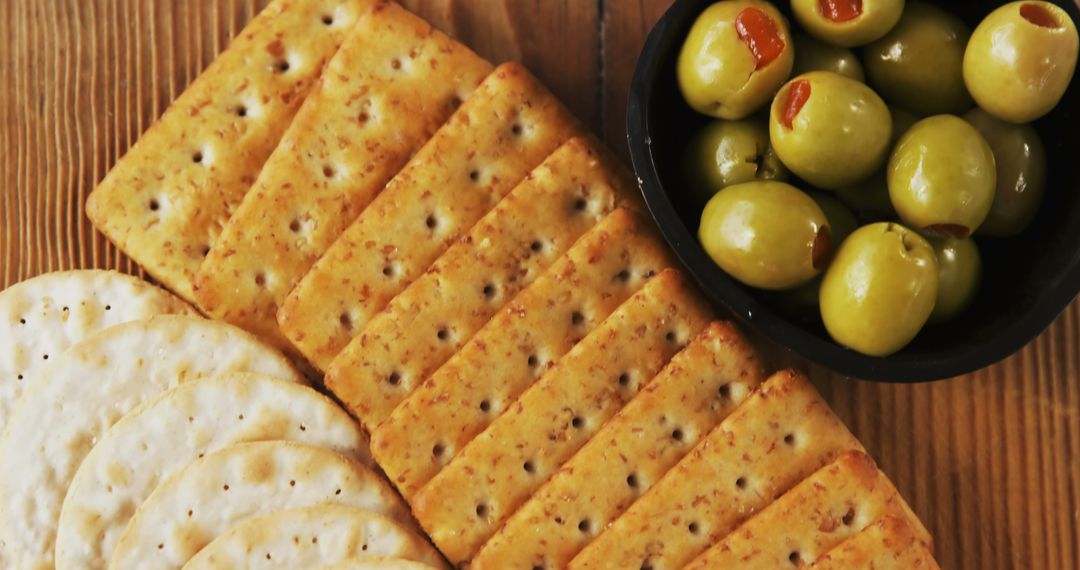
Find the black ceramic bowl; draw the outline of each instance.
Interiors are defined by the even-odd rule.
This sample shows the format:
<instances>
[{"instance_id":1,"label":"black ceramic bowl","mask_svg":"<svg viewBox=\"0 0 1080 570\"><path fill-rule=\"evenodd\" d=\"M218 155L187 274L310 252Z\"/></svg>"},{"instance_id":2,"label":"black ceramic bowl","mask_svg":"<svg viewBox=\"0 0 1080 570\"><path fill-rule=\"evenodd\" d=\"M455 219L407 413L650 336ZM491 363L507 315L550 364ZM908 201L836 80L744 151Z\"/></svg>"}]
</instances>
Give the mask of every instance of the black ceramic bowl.
<instances>
[{"instance_id":1,"label":"black ceramic bowl","mask_svg":"<svg viewBox=\"0 0 1080 570\"><path fill-rule=\"evenodd\" d=\"M801 322L788 318L768 301L767 294L742 285L716 266L695 238L702 208L687 197L681 181L680 160L689 138L710 119L693 112L682 99L675 77L676 58L683 41L696 17L715 0L677 0L649 35L639 59L631 87L627 119L631 157L647 204L664 236L688 270L712 298L750 326L773 341L822 366L851 377L890 382L915 382L946 378L981 369L1017 351L1047 327L1080 292L1080 107L1080 73L1074 80L1058 108L1035 124L1049 152L1050 172L1046 199L1035 222L1021 236L1004 240L978 239L985 266L982 288L971 308L953 322L923 330L909 346L886 358L866 356L843 347L832 341L818 318ZM964 19L973 27L1001 1L937 2ZM1080 10L1070 0L1057 1L1080 24Z\"/></svg>"}]
</instances>

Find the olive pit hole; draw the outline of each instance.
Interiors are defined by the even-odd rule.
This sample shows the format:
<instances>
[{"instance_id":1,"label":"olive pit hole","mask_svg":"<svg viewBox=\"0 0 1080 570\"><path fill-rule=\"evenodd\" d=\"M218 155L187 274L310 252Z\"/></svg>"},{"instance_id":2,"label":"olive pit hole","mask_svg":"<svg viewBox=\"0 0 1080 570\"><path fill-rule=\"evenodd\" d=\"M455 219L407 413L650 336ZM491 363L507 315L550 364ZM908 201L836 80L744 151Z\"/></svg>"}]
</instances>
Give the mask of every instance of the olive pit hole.
<instances>
[{"instance_id":1,"label":"olive pit hole","mask_svg":"<svg viewBox=\"0 0 1080 570\"><path fill-rule=\"evenodd\" d=\"M1035 3L1026 3L1020 6L1020 14L1024 19L1038 27L1050 29L1058 29L1062 27L1061 23L1055 14L1044 5Z\"/></svg>"}]
</instances>

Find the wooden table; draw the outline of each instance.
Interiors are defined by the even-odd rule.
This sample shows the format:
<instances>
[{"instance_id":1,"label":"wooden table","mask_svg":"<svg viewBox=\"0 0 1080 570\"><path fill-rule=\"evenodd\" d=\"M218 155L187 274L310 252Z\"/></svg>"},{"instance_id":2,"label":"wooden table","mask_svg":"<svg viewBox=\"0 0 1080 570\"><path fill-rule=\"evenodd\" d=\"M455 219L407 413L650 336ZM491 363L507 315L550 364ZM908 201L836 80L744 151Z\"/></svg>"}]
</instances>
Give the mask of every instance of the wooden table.
<instances>
[{"instance_id":1,"label":"wooden table","mask_svg":"<svg viewBox=\"0 0 1080 570\"><path fill-rule=\"evenodd\" d=\"M1 0L0 9L0 209L0 287L42 272L75 267L110 267L137 273L137 268L93 230L81 211L86 194L144 129L267 0ZM978 373L949 381L915 386L890 386L836 378L821 370L811 371L824 394L879 461L935 535L943 568L1079 569L1080 565L1080 306L1074 303L1045 334L1012 358ZM671 0L407 0L405 4L494 61L523 61L618 152L625 156L624 115L627 88L643 37Z\"/></svg>"}]
</instances>

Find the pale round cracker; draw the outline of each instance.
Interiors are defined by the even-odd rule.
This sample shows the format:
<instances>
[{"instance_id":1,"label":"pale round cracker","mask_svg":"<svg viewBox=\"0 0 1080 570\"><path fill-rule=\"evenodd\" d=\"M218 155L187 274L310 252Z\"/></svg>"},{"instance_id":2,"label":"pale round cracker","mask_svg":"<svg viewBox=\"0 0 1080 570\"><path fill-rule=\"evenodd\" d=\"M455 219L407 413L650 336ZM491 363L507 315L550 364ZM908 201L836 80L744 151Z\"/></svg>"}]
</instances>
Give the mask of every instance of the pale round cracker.
<instances>
[{"instance_id":1,"label":"pale round cracker","mask_svg":"<svg viewBox=\"0 0 1080 570\"><path fill-rule=\"evenodd\" d=\"M159 314L194 314L193 310L184 302L163 289L130 275L104 270L76 270L48 273L17 283L0 292L0 338L5 340L0 346L0 431L6 424L16 403L31 381L33 371L58 356L69 347L98 331L118 324Z\"/></svg>"},{"instance_id":2,"label":"pale round cracker","mask_svg":"<svg viewBox=\"0 0 1080 570\"><path fill-rule=\"evenodd\" d=\"M107 429L133 408L168 389L186 381L237 371L259 372L295 382L303 380L284 356L237 327L194 317L168 315L114 326L83 340L37 371L37 378L14 413L0 441L0 454L6 466L0 470L0 523L6 554L14 556L17 569L52 568L55 532L62 503L71 480L85 456Z\"/></svg>"},{"instance_id":3,"label":"pale round cracker","mask_svg":"<svg viewBox=\"0 0 1080 570\"><path fill-rule=\"evenodd\" d=\"M414 532L387 518L367 511L338 505L322 505L314 507L282 511L253 519L234 527L210 543L184 566L184 570L229 570L240 568L250 570L290 568L311 568L343 562L356 557L390 558L421 562L431 567L446 568L446 564L429 543Z\"/></svg>"},{"instance_id":4,"label":"pale round cracker","mask_svg":"<svg viewBox=\"0 0 1080 570\"><path fill-rule=\"evenodd\" d=\"M371 511L408 525L413 525L406 506L381 476L361 464L330 450L296 443L276 441L238 444L198 459L160 485L138 509L120 539L109 566L113 570L179 569L208 544L231 528L253 518L278 511L325 504L338 504Z\"/></svg>"},{"instance_id":5,"label":"pale round cracker","mask_svg":"<svg viewBox=\"0 0 1080 570\"><path fill-rule=\"evenodd\" d=\"M135 508L164 480L199 457L238 443L252 441L289 440L332 449L367 464L372 464L366 437L357 423L332 400L308 387L252 373L234 373L221 377L208 378L180 385L133 410L107 431L83 461L70 485L60 516L56 542L56 569L87 570L106 568L121 533L125 530Z\"/></svg>"},{"instance_id":6,"label":"pale round cracker","mask_svg":"<svg viewBox=\"0 0 1080 570\"><path fill-rule=\"evenodd\" d=\"M320 568L319 570L433 570L430 566L421 563L399 559L372 559L357 558Z\"/></svg>"}]
</instances>

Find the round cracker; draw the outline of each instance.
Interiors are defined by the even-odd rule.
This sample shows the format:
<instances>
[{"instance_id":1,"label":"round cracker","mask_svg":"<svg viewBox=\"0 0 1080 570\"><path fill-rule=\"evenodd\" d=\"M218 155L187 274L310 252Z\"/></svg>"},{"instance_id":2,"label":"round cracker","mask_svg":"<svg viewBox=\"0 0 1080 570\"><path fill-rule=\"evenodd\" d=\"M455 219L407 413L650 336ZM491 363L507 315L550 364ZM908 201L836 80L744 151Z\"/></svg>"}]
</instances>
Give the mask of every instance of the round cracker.
<instances>
[{"instance_id":1,"label":"round cracker","mask_svg":"<svg viewBox=\"0 0 1080 570\"><path fill-rule=\"evenodd\" d=\"M446 568L446 564L429 543L414 532L387 518L367 511L338 505L322 505L313 507L283 511L252 519L231 529L211 542L184 566L184 570L227 570L242 568L250 570L288 568L310 568L339 563L358 557L391 558L419 562L435 568Z\"/></svg>"},{"instance_id":2,"label":"round cracker","mask_svg":"<svg viewBox=\"0 0 1080 570\"><path fill-rule=\"evenodd\" d=\"M184 383L139 406L110 428L86 456L72 481L63 504L56 538L56 569L89 570L106 568L121 533L125 530L135 507L141 504L161 482L199 457L241 442L276 440L289 440L335 450L367 464L372 464L365 435L353 418L329 398L308 387L253 373L236 373Z\"/></svg>"},{"instance_id":3,"label":"round cracker","mask_svg":"<svg viewBox=\"0 0 1080 570\"><path fill-rule=\"evenodd\" d=\"M296 443L276 441L238 444L198 459L160 485L137 510L119 541L110 563L111 570L142 569L179 569L208 544L231 528L255 517L279 511L325 504L344 505L381 514L401 523L412 525L408 509L381 476L359 463L330 450Z\"/></svg>"},{"instance_id":4,"label":"round cracker","mask_svg":"<svg viewBox=\"0 0 1080 570\"><path fill-rule=\"evenodd\" d=\"M31 381L33 370L55 358L69 347L96 332L115 325L160 314L195 314L186 303L165 290L130 275L108 270L72 270L44 274L15 284L0 292L0 337L6 341L0 346L0 431L5 426L16 403Z\"/></svg>"},{"instance_id":5,"label":"round cracker","mask_svg":"<svg viewBox=\"0 0 1080 570\"><path fill-rule=\"evenodd\" d=\"M98 438L131 409L170 388L187 381L237 371L257 372L296 382L303 380L284 356L238 327L194 317L168 315L116 325L78 343L37 371L37 381L27 390L0 440L0 454L8 468L0 469L0 525L6 554L14 557L15 567L22 569L52 568L56 527L63 501L73 475Z\"/></svg>"}]
</instances>

